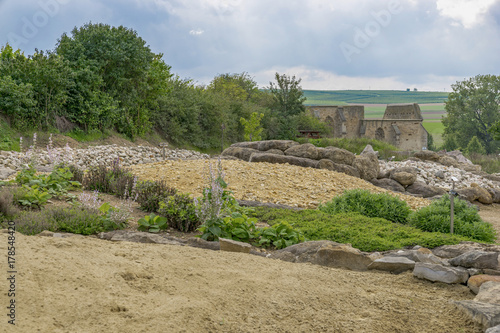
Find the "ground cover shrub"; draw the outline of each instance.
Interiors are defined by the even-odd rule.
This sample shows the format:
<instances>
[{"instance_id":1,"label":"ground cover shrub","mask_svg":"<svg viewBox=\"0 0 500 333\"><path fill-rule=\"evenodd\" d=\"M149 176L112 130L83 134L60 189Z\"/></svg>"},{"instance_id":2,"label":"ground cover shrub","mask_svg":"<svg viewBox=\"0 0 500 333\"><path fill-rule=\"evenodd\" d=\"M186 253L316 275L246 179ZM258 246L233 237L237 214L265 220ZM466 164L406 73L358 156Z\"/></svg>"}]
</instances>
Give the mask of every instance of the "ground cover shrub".
<instances>
[{"instance_id":1,"label":"ground cover shrub","mask_svg":"<svg viewBox=\"0 0 500 333\"><path fill-rule=\"evenodd\" d=\"M91 210L81 207L74 206L69 208L63 207L57 207L51 206L39 211L24 211L14 217L13 220L16 226L16 231L20 232L26 235L34 235L39 233L44 230L56 232L68 232L78 234L88 235L111 230L121 229L123 226L116 223L111 223L103 215Z\"/></svg>"},{"instance_id":2,"label":"ground cover shrub","mask_svg":"<svg viewBox=\"0 0 500 333\"><path fill-rule=\"evenodd\" d=\"M320 205L318 209L323 212L333 215L341 213L355 212L368 217L376 217L383 218L390 221L400 223L405 223L411 211L410 208L406 202L399 199L386 193L372 193L367 190L356 189L343 192L343 195L335 197L330 201Z\"/></svg>"},{"instance_id":3,"label":"ground cover shrub","mask_svg":"<svg viewBox=\"0 0 500 333\"><path fill-rule=\"evenodd\" d=\"M14 196L10 187L2 187L0 190L0 221L11 218L20 212L18 208L14 205Z\"/></svg>"},{"instance_id":4,"label":"ground cover shrub","mask_svg":"<svg viewBox=\"0 0 500 333\"><path fill-rule=\"evenodd\" d=\"M15 179L18 184L34 190L38 190L41 192L45 192L52 196L57 196L66 195L68 190L73 190L81 188L81 182L71 180L73 175L69 168L65 166L57 166L49 175L41 174L36 175L37 171L34 167L30 166L31 167L22 169L18 174Z\"/></svg>"},{"instance_id":5,"label":"ground cover shrub","mask_svg":"<svg viewBox=\"0 0 500 333\"><path fill-rule=\"evenodd\" d=\"M495 231L490 223L483 222L477 211L474 207L469 207L467 202L456 197L454 200L454 234L461 235L478 241L487 242L494 242L495 238ZM446 233L450 233L450 200L449 196L443 196L441 199L434 201L428 206L421 209L409 215L408 224L424 231L432 231Z\"/></svg>"},{"instance_id":6,"label":"ground cover shrub","mask_svg":"<svg viewBox=\"0 0 500 333\"><path fill-rule=\"evenodd\" d=\"M83 183L84 188L88 190L96 190L102 193L114 194L121 198L127 198L132 196L133 194L136 183L136 177L132 174L130 169L122 167L117 159L112 165L110 169L104 165L99 165L92 167L90 167L84 178Z\"/></svg>"},{"instance_id":7,"label":"ground cover shrub","mask_svg":"<svg viewBox=\"0 0 500 333\"><path fill-rule=\"evenodd\" d=\"M485 155L480 154L476 153L470 153L469 152L468 157L474 164L482 166L481 167L482 171L484 171L491 174L494 173L500 173L500 155L495 154Z\"/></svg>"},{"instance_id":8,"label":"ground cover shrub","mask_svg":"<svg viewBox=\"0 0 500 333\"><path fill-rule=\"evenodd\" d=\"M166 182L162 180L160 181L151 181L142 181L137 183L135 190L135 201L139 204L141 209L147 212L158 212L160 206L160 202L168 200L168 197L175 195L177 193L176 189L167 186Z\"/></svg>"},{"instance_id":9,"label":"ground cover shrub","mask_svg":"<svg viewBox=\"0 0 500 333\"><path fill-rule=\"evenodd\" d=\"M158 213L162 216L166 217L168 226L183 232L190 232L194 231L199 227L201 223L196 213L196 208L193 199L190 198L189 194L182 194L179 193L166 197L159 205Z\"/></svg>"},{"instance_id":10,"label":"ground cover shrub","mask_svg":"<svg viewBox=\"0 0 500 333\"><path fill-rule=\"evenodd\" d=\"M384 251L418 245L431 248L443 245L456 244L462 241L469 241L474 240L464 236L445 234L437 232L425 232L414 227L391 222L381 218L372 218L355 213L343 213L335 215L331 215L318 210L305 210L297 211L281 209L275 209L259 207L255 209L253 216L260 221L265 222L273 226L282 223L287 223L295 230L300 231L307 240L329 240L341 243L349 243L354 247L364 251Z\"/></svg>"}]
</instances>

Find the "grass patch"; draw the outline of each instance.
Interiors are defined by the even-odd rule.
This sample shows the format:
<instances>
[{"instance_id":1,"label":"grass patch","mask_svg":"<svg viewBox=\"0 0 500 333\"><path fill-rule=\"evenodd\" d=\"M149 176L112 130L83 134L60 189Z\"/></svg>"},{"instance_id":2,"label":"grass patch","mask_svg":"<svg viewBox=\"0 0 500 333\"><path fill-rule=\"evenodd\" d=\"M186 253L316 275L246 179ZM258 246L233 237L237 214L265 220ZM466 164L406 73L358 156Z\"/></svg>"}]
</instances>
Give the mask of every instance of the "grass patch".
<instances>
[{"instance_id":1,"label":"grass patch","mask_svg":"<svg viewBox=\"0 0 500 333\"><path fill-rule=\"evenodd\" d=\"M0 116L0 150L11 151L9 150L20 151L19 140L19 134L12 130L5 120Z\"/></svg>"},{"instance_id":2,"label":"grass patch","mask_svg":"<svg viewBox=\"0 0 500 333\"><path fill-rule=\"evenodd\" d=\"M79 142L85 142L96 141L100 140L105 139L110 136L108 133L104 133L98 130L93 130L86 132L78 128L75 128L75 129L65 134L66 135L74 139Z\"/></svg>"},{"instance_id":3,"label":"grass patch","mask_svg":"<svg viewBox=\"0 0 500 333\"><path fill-rule=\"evenodd\" d=\"M457 244L463 241L474 241L473 239L462 236L453 235L436 232L424 232L414 227L391 222L381 218L371 218L355 213L345 213L332 215L316 210L307 210L297 211L259 207L255 209L253 215L259 220L272 225L284 222L288 223L296 230L301 231L308 240L329 240L341 243L349 243L354 247L367 252L397 249L418 245L430 248L445 245Z\"/></svg>"},{"instance_id":4,"label":"grass patch","mask_svg":"<svg viewBox=\"0 0 500 333\"><path fill-rule=\"evenodd\" d=\"M444 143L443 139L444 127L441 121L437 122L433 122L425 121L423 123L424 128L428 131L427 132L431 134L434 140L434 145L435 147L439 147Z\"/></svg>"}]
</instances>

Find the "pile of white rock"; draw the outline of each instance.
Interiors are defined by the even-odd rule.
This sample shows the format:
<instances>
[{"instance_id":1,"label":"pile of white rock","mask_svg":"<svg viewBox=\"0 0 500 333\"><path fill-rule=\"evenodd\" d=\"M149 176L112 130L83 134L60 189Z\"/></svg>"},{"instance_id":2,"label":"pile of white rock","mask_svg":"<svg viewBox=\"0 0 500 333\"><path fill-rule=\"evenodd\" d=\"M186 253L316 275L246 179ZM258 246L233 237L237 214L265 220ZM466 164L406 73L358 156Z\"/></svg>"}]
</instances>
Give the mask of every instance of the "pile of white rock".
<instances>
[{"instance_id":1,"label":"pile of white rock","mask_svg":"<svg viewBox=\"0 0 500 333\"><path fill-rule=\"evenodd\" d=\"M57 148L50 150L38 150L30 155L37 159L37 165L44 167L53 164L53 160L69 162L82 168L86 168L102 164L108 165L118 160L122 166L127 166L145 163L149 163L162 161L166 159L209 159L209 155L200 153L195 151L180 149L165 149L163 154L163 148L142 146L130 147L122 147L115 144L111 145L92 146L85 149ZM26 163L29 158L26 153L22 153L11 151L0 151L0 168L8 168L14 170L18 170Z\"/></svg>"},{"instance_id":2,"label":"pile of white rock","mask_svg":"<svg viewBox=\"0 0 500 333\"><path fill-rule=\"evenodd\" d=\"M435 162L411 160L400 161L402 162L390 161L379 161L380 168L380 172L384 173L396 168L409 167L417 169L417 180L431 186L436 186L444 189L448 191L452 188L452 178L455 177L455 188L457 189L471 186L474 182L484 189L491 188L498 188L494 181L485 178L477 173L469 172L454 166L445 166Z\"/></svg>"}]
</instances>

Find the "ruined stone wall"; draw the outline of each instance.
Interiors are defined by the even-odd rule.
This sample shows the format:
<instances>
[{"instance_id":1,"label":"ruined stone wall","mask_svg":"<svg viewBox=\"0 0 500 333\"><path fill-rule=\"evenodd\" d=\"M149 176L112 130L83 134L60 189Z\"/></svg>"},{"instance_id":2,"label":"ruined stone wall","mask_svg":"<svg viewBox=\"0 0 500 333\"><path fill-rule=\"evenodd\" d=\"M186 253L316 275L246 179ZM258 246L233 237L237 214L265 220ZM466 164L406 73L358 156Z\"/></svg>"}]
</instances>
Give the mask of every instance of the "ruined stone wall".
<instances>
[{"instance_id":1,"label":"ruined stone wall","mask_svg":"<svg viewBox=\"0 0 500 333\"><path fill-rule=\"evenodd\" d=\"M347 106L312 106L307 108L311 114L332 127L334 137L339 137L356 138L360 137L360 126L361 122L364 118L364 106L352 105Z\"/></svg>"},{"instance_id":2,"label":"ruined stone wall","mask_svg":"<svg viewBox=\"0 0 500 333\"><path fill-rule=\"evenodd\" d=\"M364 137L387 142L397 147L402 150L422 150L423 147L427 148L427 132L423 126L421 120L363 120L362 125L365 129Z\"/></svg>"},{"instance_id":3,"label":"ruined stone wall","mask_svg":"<svg viewBox=\"0 0 500 333\"><path fill-rule=\"evenodd\" d=\"M388 104L386 108L383 119L419 119L417 120L423 119L421 115L421 111L419 106L416 102L411 104Z\"/></svg>"}]
</instances>

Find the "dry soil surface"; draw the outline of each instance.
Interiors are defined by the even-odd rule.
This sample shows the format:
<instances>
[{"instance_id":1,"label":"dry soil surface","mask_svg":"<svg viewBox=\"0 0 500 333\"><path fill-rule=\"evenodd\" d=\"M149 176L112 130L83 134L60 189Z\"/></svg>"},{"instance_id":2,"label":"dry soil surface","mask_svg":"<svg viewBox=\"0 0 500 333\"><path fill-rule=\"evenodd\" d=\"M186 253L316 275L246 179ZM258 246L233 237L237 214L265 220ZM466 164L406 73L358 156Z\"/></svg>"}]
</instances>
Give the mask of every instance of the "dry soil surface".
<instances>
[{"instance_id":1,"label":"dry soil surface","mask_svg":"<svg viewBox=\"0 0 500 333\"><path fill-rule=\"evenodd\" d=\"M1 279L0 303L3 310L0 328L2 332L200 332L369 332L373 333L402 332L481 332L480 328L473 324L455 309L450 300L472 299L473 295L466 286L432 283L416 279L409 273L398 275L374 272L363 273L304 264L289 263L246 254L219 252L186 247L153 244L117 243L86 237L53 238L16 234L16 327L7 324L6 307L10 299L6 294L9 287L7 279ZM0 235L0 252L7 254L7 233ZM7 271L5 257L0 266L3 272Z\"/></svg>"}]
</instances>

